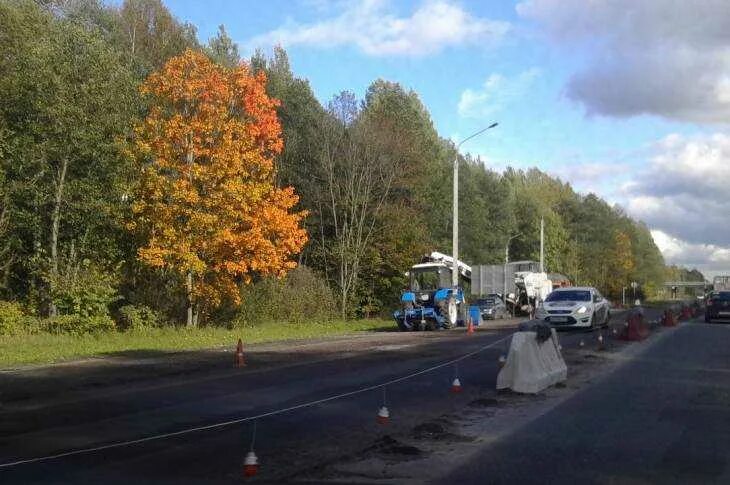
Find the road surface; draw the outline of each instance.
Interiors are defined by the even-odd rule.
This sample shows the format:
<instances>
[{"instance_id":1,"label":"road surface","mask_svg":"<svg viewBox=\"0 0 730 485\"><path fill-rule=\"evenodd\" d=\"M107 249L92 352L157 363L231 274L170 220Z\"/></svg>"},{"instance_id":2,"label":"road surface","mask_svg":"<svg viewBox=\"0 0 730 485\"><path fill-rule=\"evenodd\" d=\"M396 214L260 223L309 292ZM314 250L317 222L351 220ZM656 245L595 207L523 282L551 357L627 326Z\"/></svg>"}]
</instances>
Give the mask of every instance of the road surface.
<instances>
[{"instance_id":1,"label":"road surface","mask_svg":"<svg viewBox=\"0 0 730 485\"><path fill-rule=\"evenodd\" d=\"M485 449L458 470L441 479L438 483L478 483L482 484L551 483L632 483L684 484L691 483L730 483L730 325L706 324L695 322L678 328L602 381L579 392L562 404L505 439Z\"/></svg>"},{"instance_id":2,"label":"road surface","mask_svg":"<svg viewBox=\"0 0 730 485\"><path fill-rule=\"evenodd\" d=\"M391 435L396 436L436 417L460 412L473 400L494 394L498 357L506 351L512 329L481 331L470 337L462 331L386 336L367 352L344 352L342 358L311 356L301 364L255 369L255 362L243 370L216 368L201 375L177 375L161 382L123 383L111 390L100 388L98 396L86 389L72 398L33 405L31 400L23 400L24 406L8 404L0 412L0 464L30 459L31 462L0 468L0 483L240 483L241 465L252 439L253 421L246 421L190 432L186 430L267 413L367 388L373 389L338 399L258 419L255 447L263 463L257 481L275 483L309 476L320 467L363 453ZM393 416L386 429L375 424L375 414L384 399L379 384L405 376L477 350L483 351L459 363L458 368L449 365L387 387L387 404ZM607 416L618 410L617 402L631 402L630 396L616 388L612 400L593 402L596 415ZM463 469L463 479L483 483L485 475L499 482L499 473L485 472L479 460ZM563 348L578 348L580 341L593 341L595 333L561 333ZM37 389L50 382L14 374L11 389ZM460 395L450 395L448 389L456 371L466 388ZM58 457L53 455L98 448L103 449ZM594 430L587 426L584 441L592 438ZM591 455L589 450L578 457L577 462ZM617 423L616 436L622 436L621 423ZM631 366L654 365L641 360ZM186 432L158 439L157 435ZM65 385L62 377L56 385ZM115 444L143 440L119 446Z\"/></svg>"}]
</instances>

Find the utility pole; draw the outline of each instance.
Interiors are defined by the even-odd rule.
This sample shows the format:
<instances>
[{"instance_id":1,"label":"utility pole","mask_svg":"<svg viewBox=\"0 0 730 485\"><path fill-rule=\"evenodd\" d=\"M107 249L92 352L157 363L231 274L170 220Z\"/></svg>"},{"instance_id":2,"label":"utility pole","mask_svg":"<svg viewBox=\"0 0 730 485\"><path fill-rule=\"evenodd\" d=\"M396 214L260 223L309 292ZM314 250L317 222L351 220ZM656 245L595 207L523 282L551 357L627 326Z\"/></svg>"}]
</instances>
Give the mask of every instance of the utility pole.
<instances>
[{"instance_id":1,"label":"utility pole","mask_svg":"<svg viewBox=\"0 0 730 485\"><path fill-rule=\"evenodd\" d=\"M545 273L545 218L541 216L540 221L540 273Z\"/></svg>"},{"instance_id":2,"label":"utility pole","mask_svg":"<svg viewBox=\"0 0 730 485\"><path fill-rule=\"evenodd\" d=\"M510 236L507 241L505 247L504 274L504 285L503 298L506 304L507 292L507 266L509 262L509 248L511 240L521 236L523 233L517 233L517 234Z\"/></svg>"},{"instance_id":3,"label":"utility pole","mask_svg":"<svg viewBox=\"0 0 730 485\"><path fill-rule=\"evenodd\" d=\"M476 132L464 139L456 145L456 152L453 167L453 209L452 232L452 285L455 290L458 286L459 282L458 257L458 173L459 149L461 145L467 141L492 128L496 127L499 124L495 122L487 127Z\"/></svg>"}]
</instances>

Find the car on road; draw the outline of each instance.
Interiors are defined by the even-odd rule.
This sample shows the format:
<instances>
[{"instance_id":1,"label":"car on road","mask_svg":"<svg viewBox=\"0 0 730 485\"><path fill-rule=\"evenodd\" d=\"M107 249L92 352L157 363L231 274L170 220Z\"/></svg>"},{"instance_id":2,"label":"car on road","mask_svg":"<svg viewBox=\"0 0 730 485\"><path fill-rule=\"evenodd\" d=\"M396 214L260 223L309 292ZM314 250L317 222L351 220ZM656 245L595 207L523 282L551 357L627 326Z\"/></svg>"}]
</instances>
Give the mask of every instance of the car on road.
<instances>
[{"instance_id":1,"label":"car on road","mask_svg":"<svg viewBox=\"0 0 730 485\"><path fill-rule=\"evenodd\" d=\"M705 322L711 323L715 320L725 319L726 320L730 320L730 291L715 291L708 296L705 303Z\"/></svg>"},{"instance_id":2,"label":"car on road","mask_svg":"<svg viewBox=\"0 0 730 485\"><path fill-rule=\"evenodd\" d=\"M480 297L474 301L473 305L479 307L481 315L483 320L494 319L503 319L510 316L506 306L500 295L496 294L489 294L484 297Z\"/></svg>"},{"instance_id":3,"label":"car on road","mask_svg":"<svg viewBox=\"0 0 730 485\"><path fill-rule=\"evenodd\" d=\"M544 302L542 302L536 311L535 318L547 322L556 327L575 328L592 328L608 325L610 318L610 302L600 294L598 290L592 287L571 287L556 289L548 295Z\"/></svg>"}]
</instances>

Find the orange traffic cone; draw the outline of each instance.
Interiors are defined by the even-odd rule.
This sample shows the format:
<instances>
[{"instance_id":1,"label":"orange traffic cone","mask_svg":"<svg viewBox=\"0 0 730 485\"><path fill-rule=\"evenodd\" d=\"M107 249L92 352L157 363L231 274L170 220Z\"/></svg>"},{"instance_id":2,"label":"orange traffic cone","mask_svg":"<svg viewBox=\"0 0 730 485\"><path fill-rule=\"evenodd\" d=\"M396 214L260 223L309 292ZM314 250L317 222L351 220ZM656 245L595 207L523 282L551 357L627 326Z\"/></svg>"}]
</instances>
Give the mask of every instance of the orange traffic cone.
<instances>
[{"instance_id":1,"label":"orange traffic cone","mask_svg":"<svg viewBox=\"0 0 730 485\"><path fill-rule=\"evenodd\" d=\"M244 460L244 466L243 471L244 477L252 477L256 475L258 470L259 465L258 458L253 450L248 452Z\"/></svg>"},{"instance_id":2,"label":"orange traffic cone","mask_svg":"<svg viewBox=\"0 0 730 485\"><path fill-rule=\"evenodd\" d=\"M474 333L474 329L473 322L471 318L469 318L467 328L467 334L472 334Z\"/></svg>"},{"instance_id":3,"label":"orange traffic cone","mask_svg":"<svg viewBox=\"0 0 730 485\"><path fill-rule=\"evenodd\" d=\"M384 404L379 410L377 414L377 422L382 425L386 425L389 421L389 417L390 417L388 409Z\"/></svg>"},{"instance_id":4,"label":"orange traffic cone","mask_svg":"<svg viewBox=\"0 0 730 485\"><path fill-rule=\"evenodd\" d=\"M454 393L459 393L462 391L462 387L460 381L458 377L455 377L453 381L452 380L451 392Z\"/></svg>"},{"instance_id":5,"label":"orange traffic cone","mask_svg":"<svg viewBox=\"0 0 730 485\"><path fill-rule=\"evenodd\" d=\"M243 349L243 344L241 339L239 339L238 342L237 347L234 358L234 363L235 367L243 367L247 364L245 364Z\"/></svg>"}]
</instances>

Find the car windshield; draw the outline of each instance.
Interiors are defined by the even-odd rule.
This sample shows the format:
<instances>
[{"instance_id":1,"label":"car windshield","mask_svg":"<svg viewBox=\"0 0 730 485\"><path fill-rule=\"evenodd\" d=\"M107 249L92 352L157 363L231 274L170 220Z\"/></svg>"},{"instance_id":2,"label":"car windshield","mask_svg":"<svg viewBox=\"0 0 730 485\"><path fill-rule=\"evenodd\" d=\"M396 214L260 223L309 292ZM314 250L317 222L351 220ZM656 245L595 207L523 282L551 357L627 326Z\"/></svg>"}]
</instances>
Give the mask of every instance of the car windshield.
<instances>
[{"instance_id":1,"label":"car windshield","mask_svg":"<svg viewBox=\"0 0 730 485\"><path fill-rule=\"evenodd\" d=\"M716 293L711 297L715 300L728 301L730 301L730 291L723 291L721 292Z\"/></svg>"},{"instance_id":2,"label":"car windshield","mask_svg":"<svg viewBox=\"0 0 730 485\"><path fill-rule=\"evenodd\" d=\"M545 300L549 302L558 301L591 301L591 296L590 291L584 290L569 290L567 291L557 291L550 294Z\"/></svg>"},{"instance_id":3,"label":"car windshield","mask_svg":"<svg viewBox=\"0 0 730 485\"><path fill-rule=\"evenodd\" d=\"M485 298L483 299L478 299L476 302L477 305L484 306L494 306L496 303L495 299L491 298Z\"/></svg>"}]
</instances>

